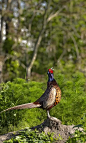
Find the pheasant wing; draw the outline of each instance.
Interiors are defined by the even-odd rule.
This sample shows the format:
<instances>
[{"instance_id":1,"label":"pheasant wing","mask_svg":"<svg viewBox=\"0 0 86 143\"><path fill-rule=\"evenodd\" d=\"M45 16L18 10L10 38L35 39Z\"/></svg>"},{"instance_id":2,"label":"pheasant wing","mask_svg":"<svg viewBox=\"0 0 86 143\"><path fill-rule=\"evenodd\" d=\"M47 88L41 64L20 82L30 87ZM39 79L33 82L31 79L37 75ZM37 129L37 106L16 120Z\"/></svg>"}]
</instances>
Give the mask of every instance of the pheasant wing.
<instances>
[{"instance_id":1,"label":"pheasant wing","mask_svg":"<svg viewBox=\"0 0 86 143\"><path fill-rule=\"evenodd\" d=\"M47 109L54 105L55 101L56 93L56 88L52 87L51 88L47 88L43 95L34 103L38 103L41 104L44 109Z\"/></svg>"}]
</instances>

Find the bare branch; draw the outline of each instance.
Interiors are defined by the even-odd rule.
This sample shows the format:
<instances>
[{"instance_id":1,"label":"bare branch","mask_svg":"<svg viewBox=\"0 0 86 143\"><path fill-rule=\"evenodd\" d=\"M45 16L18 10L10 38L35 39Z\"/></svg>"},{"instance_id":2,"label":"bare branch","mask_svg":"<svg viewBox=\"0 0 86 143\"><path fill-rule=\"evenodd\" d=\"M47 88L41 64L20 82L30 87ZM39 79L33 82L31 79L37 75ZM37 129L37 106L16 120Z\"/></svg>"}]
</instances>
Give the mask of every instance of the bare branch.
<instances>
[{"instance_id":1,"label":"bare branch","mask_svg":"<svg viewBox=\"0 0 86 143\"><path fill-rule=\"evenodd\" d=\"M57 66L60 62L60 61L63 57L66 52L66 48L65 47L62 53L58 59L57 62Z\"/></svg>"},{"instance_id":2,"label":"bare branch","mask_svg":"<svg viewBox=\"0 0 86 143\"><path fill-rule=\"evenodd\" d=\"M56 13L50 16L47 20L48 22L52 20L54 17L58 16L61 11L66 7L64 5L63 7L59 9Z\"/></svg>"},{"instance_id":3,"label":"bare branch","mask_svg":"<svg viewBox=\"0 0 86 143\"><path fill-rule=\"evenodd\" d=\"M76 48L77 59L79 59L80 55L79 57L79 52L77 43L73 35L71 33L70 36L73 42L74 42L75 50Z\"/></svg>"}]
</instances>

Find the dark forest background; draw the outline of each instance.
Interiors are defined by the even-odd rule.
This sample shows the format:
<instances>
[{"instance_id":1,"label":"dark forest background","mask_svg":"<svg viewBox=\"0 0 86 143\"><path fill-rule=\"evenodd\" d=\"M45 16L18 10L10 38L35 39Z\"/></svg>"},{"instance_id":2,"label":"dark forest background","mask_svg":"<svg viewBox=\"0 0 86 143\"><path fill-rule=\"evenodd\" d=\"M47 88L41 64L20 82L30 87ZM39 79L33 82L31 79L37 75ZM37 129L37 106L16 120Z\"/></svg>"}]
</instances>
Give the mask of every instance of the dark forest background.
<instances>
[{"instance_id":1,"label":"dark forest background","mask_svg":"<svg viewBox=\"0 0 86 143\"><path fill-rule=\"evenodd\" d=\"M48 68L53 67L57 70L61 70L62 71L64 69L65 65L69 65L70 69L72 65L75 70L77 69L85 74L86 74L86 4L85 0L68 0L70 1L64 0L50 0L46 1L42 0L14 0L16 1L10 0L0 0L0 82L5 81L12 80L16 77L26 78L28 79L32 74L32 76L37 75L44 75L46 72Z\"/></svg>"}]
</instances>

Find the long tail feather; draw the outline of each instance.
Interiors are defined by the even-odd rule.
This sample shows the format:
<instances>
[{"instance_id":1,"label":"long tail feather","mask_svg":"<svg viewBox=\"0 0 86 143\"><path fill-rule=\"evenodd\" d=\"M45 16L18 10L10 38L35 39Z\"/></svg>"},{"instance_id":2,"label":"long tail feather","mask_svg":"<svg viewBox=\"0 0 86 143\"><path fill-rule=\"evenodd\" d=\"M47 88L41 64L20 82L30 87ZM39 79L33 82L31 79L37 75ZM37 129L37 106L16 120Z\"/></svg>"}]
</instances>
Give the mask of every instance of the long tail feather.
<instances>
[{"instance_id":1,"label":"long tail feather","mask_svg":"<svg viewBox=\"0 0 86 143\"><path fill-rule=\"evenodd\" d=\"M12 107L2 111L0 113L10 110L21 109L30 108L34 108L42 106L39 104L29 103L25 103L27 104L24 104Z\"/></svg>"}]
</instances>

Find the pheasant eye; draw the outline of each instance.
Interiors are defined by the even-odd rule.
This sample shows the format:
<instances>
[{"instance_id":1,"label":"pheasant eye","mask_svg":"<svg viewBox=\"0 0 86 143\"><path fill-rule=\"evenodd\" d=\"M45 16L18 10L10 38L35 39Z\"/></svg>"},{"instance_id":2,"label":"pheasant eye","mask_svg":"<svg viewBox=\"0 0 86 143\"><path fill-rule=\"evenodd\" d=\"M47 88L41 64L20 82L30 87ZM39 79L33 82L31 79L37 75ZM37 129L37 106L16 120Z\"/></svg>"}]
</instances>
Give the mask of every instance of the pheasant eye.
<instances>
[{"instance_id":1,"label":"pheasant eye","mask_svg":"<svg viewBox=\"0 0 86 143\"><path fill-rule=\"evenodd\" d=\"M53 73L53 70L51 69L48 70L50 71L48 72Z\"/></svg>"}]
</instances>

